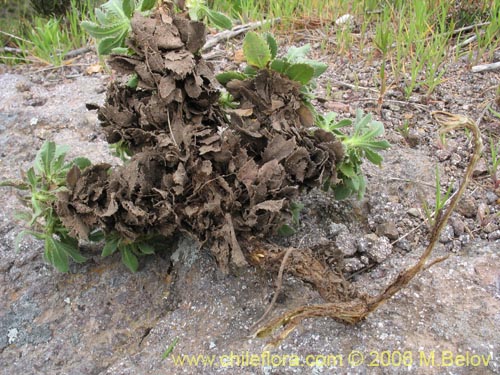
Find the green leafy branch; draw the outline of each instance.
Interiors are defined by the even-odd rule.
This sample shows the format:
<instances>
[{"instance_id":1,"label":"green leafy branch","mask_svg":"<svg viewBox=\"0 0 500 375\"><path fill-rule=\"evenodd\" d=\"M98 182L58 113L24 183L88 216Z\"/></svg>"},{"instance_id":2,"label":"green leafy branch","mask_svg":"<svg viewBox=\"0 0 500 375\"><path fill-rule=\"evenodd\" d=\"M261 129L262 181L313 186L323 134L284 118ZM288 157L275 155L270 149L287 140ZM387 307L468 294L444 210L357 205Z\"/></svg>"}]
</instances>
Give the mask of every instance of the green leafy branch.
<instances>
[{"instance_id":1,"label":"green leafy branch","mask_svg":"<svg viewBox=\"0 0 500 375\"><path fill-rule=\"evenodd\" d=\"M213 10L208 7L205 0L188 0L186 3L190 19L194 21L203 21L206 17L215 27L222 29L231 29L233 26L232 21L228 17L221 13Z\"/></svg>"},{"instance_id":2,"label":"green leafy branch","mask_svg":"<svg viewBox=\"0 0 500 375\"><path fill-rule=\"evenodd\" d=\"M115 232L105 235L105 244L101 256L106 257L111 255L118 251L121 253L121 257L123 264L125 264L130 271L135 272L138 270L139 262L137 258L141 256L155 254L157 245L162 242L158 240L159 235L153 235L143 236L138 240L131 242L121 237L118 233Z\"/></svg>"},{"instance_id":3,"label":"green leafy branch","mask_svg":"<svg viewBox=\"0 0 500 375\"><path fill-rule=\"evenodd\" d=\"M15 239L15 248L18 252L20 242L25 235L31 235L40 240L44 241L44 259L61 272L69 272L69 259L79 263L85 262L86 258L79 252L78 240L70 236L54 209L54 205L57 200L57 193L67 191L66 183L68 172L76 166L82 171L92 164L87 158L77 158L69 162L65 161L68 147L57 145L53 142L45 142L37 154L33 166L24 173L21 180L10 180L0 182L0 187L13 187L26 193L20 196L21 202L29 209L18 213L16 217L24 221L29 229L22 230ZM133 242L120 237L117 233L104 233L99 230L93 230L88 239L95 242L104 240L105 244L102 253L103 257L111 255L117 251L121 253L122 262L133 272L137 271L139 264L137 257L156 253L158 245L166 241L159 241L159 235L145 235Z\"/></svg>"},{"instance_id":4,"label":"green leafy branch","mask_svg":"<svg viewBox=\"0 0 500 375\"><path fill-rule=\"evenodd\" d=\"M125 48L125 40L131 30L131 20L135 11L146 13L155 7L157 0L109 0L100 7L95 9L96 22L84 21L80 24L90 35L98 40L98 45L97 50L100 55L108 55L118 48L117 52Z\"/></svg>"},{"instance_id":5,"label":"green leafy branch","mask_svg":"<svg viewBox=\"0 0 500 375\"><path fill-rule=\"evenodd\" d=\"M306 57L311 48L310 43L300 47L291 47L283 58L277 58L278 47L277 42L273 36L269 33L261 35L255 32L248 32L245 37L243 43L243 53L248 65L244 72L234 71L223 72L217 75L217 80L224 86L233 79L242 80L253 77L259 69L270 69L278 72L303 85L303 92L308 93L310 88L315 88L315 79L326 71L327 65L318 61L307 59Z\"/></svg>"},{"instance_id":6,"label":"green leafy branch","mask_svg":"<svg viewBox=\"0 0 500 375\"><path fill-rule=\"evenodd\" d=\"M56 202L58 193L66 190L66 177L70 169L75 166L82 170L92 164L87 158L78 158L66 163L65 158L69 147L58 146L53 142L45 142L37 154L33 166L27 170L21 181L6 181L0 182L0 187L11 186L27 193L19 198L29 210L17 213L16 217L26 222L29 228L20 232L16 238L14 249L18 250L20 242L25 235L31 235L38 239L43 240L45 245L44 259L61 271L66 273L69 269L69 258L79 263L87 259L79 252L78 241L68 235L68 231L62 224L52 205Z\"/></svg>"},{"instance_id":7,"label":"green leafy branch","mask_svg":"<svg viewBox=\"0 0 500 375\"><path fill-rule=\"evenodd\" d=\"M337 114L331 112L325 115L317 115L316 126L333 133L340 139L344 146L345 150L345 157L338 166L338 177L340 181L333 184L329 180L325 184L325 188L332 188L335 194L336 199L344 199L354 194L360 199L363 197L366 189L366 179L362 171L361 166L365 158L379 167L384 159L379 152L389 148L390 144L386 140L380 139L384 132L384 127L382 123L373 119L371 114L365 114L358 108L354 122L349 119L344 119L336 123L336 118ZM352 126L353 130L352 134L345 134L340 130L348 126Z\"/></svg>"},{"instance_id":8,"label":"green leafy branch","mask_svg":"<svg viewBox=\"0 0 500 375\"><path fill-rule=\"evenodd\" d=\"M380 139L384 132L383 123L373 120L370 114L364 115L361 110L357 110L355 120L345 119L336 122L337 113L329 113L321 116L312 106L310 100L314 97L312 91L316 86L315 80L327 70L327 64L306 58L311 48L309 44L299 47L291 47L282 58L277 58L278 46L276 40L271 34L267 33L260 35L254 32L248 32L243 42L243 53L248 65L243 72L231 71L220 73L216 77L221 84L225 86L232 80L244 80L254 77L259 69L269 69L276 71L292 80L300 83L303 102L314 114L316 126L335 134L343 143L345 150L345 156L338 166L338 181L325 181L325 188L332 188L335 194L336 199L344 199L356 193L359 199L363 197L366 189L366 179L361 168L364 158L376 165L380 166L383 160L379 152L391 146L386 140ZM234 108L234 104L227 96L221 103ZM343 127L353 126L352 134L343 133ZM291 232L290 228L284 226L283 231Z\"/></svg>"}]
</instances>

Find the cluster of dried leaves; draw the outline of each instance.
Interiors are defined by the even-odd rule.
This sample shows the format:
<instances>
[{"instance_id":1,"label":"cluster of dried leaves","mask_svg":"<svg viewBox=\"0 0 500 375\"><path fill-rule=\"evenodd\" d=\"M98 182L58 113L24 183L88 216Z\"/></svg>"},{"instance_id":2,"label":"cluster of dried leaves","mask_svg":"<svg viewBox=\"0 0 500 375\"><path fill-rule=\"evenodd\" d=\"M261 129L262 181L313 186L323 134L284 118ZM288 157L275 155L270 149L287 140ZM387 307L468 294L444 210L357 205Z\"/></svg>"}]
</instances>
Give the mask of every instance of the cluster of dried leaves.
<instances>
[{"instance_id":1,"label":"cluster of dried leaves","mask_svg":"<svg viewBox=\"0 0 500 375\"><path fill-rule=\"evenodd\" d=\"M440 113L437 120L448 127L444 130L466 127L474 134L475 152L467 170L465 179L445 212L440 215L432 231L430 244L416 265L403 272L379 296L371 297L360 294L337 272L318 260L311 249L281 249L256 241L278 230L291 217L290 206L301 190L319 186L326 180L335 185L337 167L344 157L343 146L332 133L319 129L311 130L312 114L304 103L299 84L276 72L263 68L253 77L243 81L230 81L226 88L239 104L236 110L223 110L218 103L219 96L212 69L197 53L206 40L204 24L158 12L148 19L136 13L131 22L132 32L128 40L132 55L115 55L110 58L110 65L125 78L136 75L138 82L136 87L131 87L123 79L110 84L105 105L96 108L109 143L124 142L134 154L126 165L114 168L107 164L94 165L81 171L76 165L68 172L67 182L68 192L59 193L56 212L73 237L86 238L96 228L132 243L152 234L170 237L178 230L196 238L200 244L209 247L223 270L227 271L230 265L244 266L250 261L273 271L279 264L279 280L288 259L287 270L314 285L328 303L320 305L300 307L272 321L258 332L259 337L269 335L275 328L285 327L278 339L282 339L305 318L325 316L351 323L359 321L407 284L424 266L440 233L467 184L481 151L480 135L475 124L465 118Z\"/></svg>"},{"instance_id":2,"label":"cluster of dried leaves","mask_svg":"<svg viewBox=\"0 0 500 375\"><path fill-rule=\"evenodd\" d=\"M147 234L154 233L170 237L178 230L195 237L203 245L208 246L224 271L232 264L242 266L247 264L248 256L239 244L274 232L290 219L289 206L302 189L318 186L326 179L336 180L336 164L343 159L343 147L333 134L320 129L311 132L312 114L303 103L298 83L267 69L262 70L251 80L230 82L228 90L240 104L237 110L225 111L218 104L219 95L211 67L196 53L205 42L205 26L201 23L159 13L149 19L136 13L131 23L133 29L127 44L133 52L131 56L113 55L109 61L112 67L125 78L137 73L138 85L134 88L119 80L110 85L105 105L97 110L109 143L124 141L135 155L123 167L113 168L106 164L95 165L82 171L75 167L68 176L68 192L60 194L57 211L63 223L75 237L86 238L92 229L99 228L108 233L117 232L123 238L132 242Z\"/></svg>"}]
</instances>

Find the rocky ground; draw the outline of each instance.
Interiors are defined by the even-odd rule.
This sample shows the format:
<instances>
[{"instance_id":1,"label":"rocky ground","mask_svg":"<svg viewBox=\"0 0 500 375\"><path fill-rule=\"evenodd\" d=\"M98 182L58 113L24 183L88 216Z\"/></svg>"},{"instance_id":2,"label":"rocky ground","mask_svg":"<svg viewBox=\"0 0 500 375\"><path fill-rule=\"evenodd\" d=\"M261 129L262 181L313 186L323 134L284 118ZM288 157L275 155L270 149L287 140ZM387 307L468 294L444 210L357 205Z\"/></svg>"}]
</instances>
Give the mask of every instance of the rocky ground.
<instances>
[{"instance_id":1,"label":"rocky ground","mask_svg":"<svg viewBox=\"0 0 500 375\"><path fill-rule=\"evenodd\" d=\"M26 237L18 254L13 251L14 239L22 228L12 217L19 205L12 189L0 189L0 299L0 372L6 374L195 374L201 373L262 374L308 373L381 374L415 373L420 374L500 374L500 222L498 218L500 193L491 174L491 155L487 147L474 179L440 239L434 256L450 256L418 276L411 284L359 325L349 326L327 319L307 320L278 347L270 351L271 362L261 357L267 341L251 337L252 327L265 310L274 293L276 275L267 275L253 268L227 276L218 271L213 259L186 238L173 243L171 253L143 259L138 273L132 275L116 257L101 259L98 248L88 250L95 255L86 264L72 265L70 274L62 274L43 263L43 243ZM418 93L406 100L395 86L386 93L381 110L377 108L378 95L372 83L380 62L322 54L314 34L308 35L316 54L331 65L318 90L318 108L338 112L340 117L352 117L358 107L370 112L385 125L392 148L386 152L382 169L366 165L368 188L365 199L339 202L317 190L304 195L300 229L291 239L274 239L284 245L307 246L332 241L345 257L343 267L357 287L375 295L403 269L415 263L427 242L429 231L424 205L434 203L435 166L439 166L443 191L460 179L472 150L468 135L453 134L441 143L429 112L439 110L466 115L480 122L485 144L500 137L500 121L483 109L494 100L499 72L471 73L469 61L459 59L448 64L443 83L429 99ZM35 67L0 68L0 179L15 178L30 165L40 145L47 139L71 146L70 156L85 155L94 161L120 162L111 156L94 113L86 111L85 102L102 103L110 77L103 73L87 75L84 67L77 65L60 70L41 70ZM322 301L308 285L287 275L274 311L276 315L297 306ZM214 355L215 366L179 366L174 362L184 355ZM233 355L259 355L256 366L242 365ZM336 354L338 363L321 366L321 357ZM212 62L224 66L235 64L230 54ZM162 354L177 337L178 341L169 358L162 360ZM328 262L332 248L323 248L321 255ZM80 61L84 65L97 60L91 54Z\"/></svg>"}]
</instances>

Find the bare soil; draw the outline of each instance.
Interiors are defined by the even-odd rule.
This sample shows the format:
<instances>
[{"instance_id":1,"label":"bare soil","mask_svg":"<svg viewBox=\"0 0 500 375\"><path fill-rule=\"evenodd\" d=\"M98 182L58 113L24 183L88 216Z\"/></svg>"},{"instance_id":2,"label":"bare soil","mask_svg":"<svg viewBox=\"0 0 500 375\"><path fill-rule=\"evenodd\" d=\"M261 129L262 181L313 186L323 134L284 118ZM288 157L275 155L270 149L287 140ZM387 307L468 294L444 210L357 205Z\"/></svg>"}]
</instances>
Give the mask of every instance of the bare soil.
<instances>
[{"instance_id":1,"label":"bare soil","mask_svg":"<svg viewBox=\"0 0 500 375\"><path fill-rule=\"evenodd\" d=\"M471 185L442 235L434 255L450 257L425 271L405 289L361 323L351 327L328 319L307 320L271 354L299 356L305 365L307 355L342 355L343 361L335 366L279 366L263 363L255 366L213 367L174 366L173 358L183 354L206 355L255 354L260 356L267 341L250 337L252 326L264 312L275 291L276 275L262 273L251 267L228 275L222 273L208 250L200 252L192 241L182 237L171 244L172 251L159 256L142 258L140 271L132 275L121 263L119 257L100 259L98 247L87 251L94 255L88 263L72 266L70 274L59 274L42 260L43 244L30 238L23 241L21 253L14 253L13 240L22 227L12 217L18 206L14 190L0 189L0 275L0 372L39 374L194 374L201 373L267 374L352 373L396 374L410 372L420 374L500 374L500 250L499 191L488 171L491 161L488 147ZM371 294L381 291L399 272L414 263L427 243L429 230L423 202L433 205L436 165L441 172L442 191L459 181L472 150L467 134L452 134L443 145L429 113L435 109L462 114L479 121L486 145L500 136L500 120L484 111L485 105L494 101L499 72L471 73L468 60L449 61L443 82L429 98L418 92L407 100L395 86L384 97L382 109L377 108L378 95L373 83L380 61L323 53L320 48L320 37L312 30L290 43L312 42L316 56L330 65L318 88L317 108L338 112L340 118L354 116L356 108L362 108L384 123L392 148L384 153L383 168L365 165L369 188L363 200L335 201L332 196L315 189L300 199L305 204L299 230L293 237L272 239L282 245L316 247L326 262L336 263L338 250L345 257L341 267L358 288ZM45 70L34 67L0 68L0 178L15 178L30 165L40 145L47 139L71 146L71 156L88 156L93 162L120 163L111 155L95 113L86 110L85 103L103 103L106 88L113 78L103 73L86 75L85 66L98 60L94 55L84 56L77 65L59 70ZM301 305L322 302L320 296L308 285L285 273L284 284L272 316ZM461 366L458 360L448 367L450 352L454 359L466 354L491 358L487 364ZM383 352L407 354L406 366L380 357ZM213 64L222 67L236 66L230 51ZM361 352L365 360L357 366L347 360L353 351ZM179 340L170 358L162 360L162 354L177 336ZM435 353L435 364L424 361ZM321 246L333 242L336 248Z\"/></svg>"}]
</instances>

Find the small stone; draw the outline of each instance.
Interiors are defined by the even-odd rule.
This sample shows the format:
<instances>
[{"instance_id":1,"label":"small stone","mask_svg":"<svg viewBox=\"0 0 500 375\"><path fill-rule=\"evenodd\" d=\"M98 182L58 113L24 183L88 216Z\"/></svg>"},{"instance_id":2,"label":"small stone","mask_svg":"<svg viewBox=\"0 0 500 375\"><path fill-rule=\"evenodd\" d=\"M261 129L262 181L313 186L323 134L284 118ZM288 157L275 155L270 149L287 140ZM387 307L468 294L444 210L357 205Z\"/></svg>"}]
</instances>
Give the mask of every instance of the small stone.
<instances>
[{"instance_id":1,"label":"small stone","mask_svg":"<svg viewBox=\"0 0 500 375\"><path fill-rule=\"evenodd\" d=\"M462 161L462 159L459 154L453 153L451 156L451 163L456 166L460 164Z\"/></svg>"},{"instance_id":2,"label":"small stone","mask_svg":"<svg viewBox=\"0 0 500 375\"><path fill-rule=\"evenodd\" d=\"M364 266L364 264L357 258L349 258L344 260L344 271L347 272L354 272L359 270L363 268Z\"/></svg>"},{"instance_id":3,"label":"small stone","mask_svg":"<svg viewBox=\"0 0 500 375\"><path fill-rule=\"evenodd\" d=\"M494 194L496 193L492 191L488 191L486 194L486 197L488 204L495 204L498 198L497 194Z\"/></svg>"},{"instance_id":4,"label":"small stone","mask_svg":"<svg viewBox=\"0 0 500 375\"><path fill-rule=\"evenodd\" d=\"M95 92L98 94L104 93L106 90L106 86L104 85L100 85L95 88Z\"/></svg>"},{"instance_id":5,"label":"small stone","mask_svg":"<svg viewBox=\"0 0 500 375\"><path fill-rule=\"evenodd\" d=\"M488 240L491 241L495 241L500 239L500 230L497 230L493 232L488 235Z\"/></svg>"},{"instance_id":6,"label":"small stone","mask_svg":"<svg viewBox=\"0 0 500 375\"><path fill-rule=\"evenodd\" d=\"M477 177L488 174L488 169L485 161L484 158L481 158L477 163L474 169L473 173L473 177Z\"/></svg>"},{"instance_id":7,"label":"small stone","mask_svg":"<svg viewBox=\"0 0 500 375\"><path fill-rule=\"evenodd\" d=\"M395 223L389 221L389 222L384 223L377 226L377 234L385 236L391 240L395 240L400 237L399 236L399 232L395 224Z\"/></svg>"},{"instance_id":8,"label":"small stone","mask_svg":"<svg viewBox=\"0 0 500 375\"><path fill-rule=\"evenodd\" d=\"M406 138L407 141L410 147L415 147L419 144L421 140L421 136L419 132L415 129L410 129Z\"/></svg>"},{"instance_id":9,"label":"small stone","mask_svg":"<svg viewBox=\"0 0 500 375\"><path fill-rule=\"evenodd\" d=\"M328 226L327 233L328 237L331 238L336 237L339 233L348 231L348 229L346 225L342 223L333 223Z\"/></svg>"},{"instance_id":10,"label":"small stone","mask_svg":"<svg viewBox=\"0 0 500 375\"><path fill-rule=\"evenodd\" d=\"M469 234L466 233L462 235L459 238L459 239L462 245L464 245L468 244L471 240L471 238Z\"/></svg>"},{"instance_id":11,"label":"small stone","mask_svg":"<svg viewBox=\"0 0 500 375\"><path fill-rule=\"evenodd\" d=\"M413 217L420 218L420 211L416 208L412 208L408 209L407 213L411 216Z\"/></svg>"},{"instance_id":12,"label":"small stone","mask_svg":"<svg viewBox=\"0 0 500 375\"><path fill-rule=\"evenodd\" d=\"M349 232L345 231L339 233L336 238L335 243L337 247L342 253L345 256L351 256L355 254L357 250L355 238L349 233Z\"/></svg>"},{"instance_id":13,"label":"small stone","mask_svg":"<svg viewBox=\"0 0 500 375\"><path fill-rule=\"evenodd\" d=\"M19 332L17 328L12 328L11 330L10 328L7 334L8 338L8 343L10 344L14 343L17 339L18 335Z\"/></svg>"},{"instance_id":14,"label":"small stone","mask_svg":"<svg viewBox=\"0 0 500 375\"><path fill-rule=\"evenodd\" d=\"M407 252L411 250L411 243L405 238L400 240L395 243L395 246L404 251Z\"/></svg>"},{"instance_id":15,"label":"small stone","mask_svg":"<svg viewBox=\"0 0 500 375\"><path fill-rule=\"evenodd\" d=\"M498 225L493 222L488 222L483 228L483 232L487 233L489 234L494 232L498 230Z\"/></svg>"},{"instance_id":16,"label":"small stone","mask_svg":"<svg viewBox=\"0 0 500 375\"><path fill-rule=\"evenodd\" d=\"M457 212L468 218L473 218L476 216L477 210L477 205L475 199L471 197L467 197L459 201L458 205L457 206Z\"/></svg>"},{"instance_id":17,"label":"small stone","mask_svg":"<svg viewBox=\"0 0 500 375\"><path fill-rule=\"evenodd\" d=\"M34 98L30 100L28 100L26 104L29 106L36 107L45 105L48 99L47 98L39 97L38 98Z\"/></svg>"},{"instance_id":18,"label":"small stone","mask_svg":"<svg viewBox=\"0 0 500 375\"><path fill-rule=\"evenodd\" d=\"M392 247L388 238L383 236L378 238L376 241L373 241L372 246L369 246L366 252L367 256L369 256L373 260L378 263L380 263L386 259L392 252ZM368 234L365 238L369 236Z\"/></svg>"},{"instance_id":19,"label":"small stone","mask_svg":"<svg viewBox=\"0 0 500 375\"><path fill-rule=\"evenodd\" d=\"M16 83L15 87L18 92L23 92L30 91L31 87L32 86L30 82L26 81L21 81L17 83Z\"/></svg>"},{"instance_id":20,"label":"small stone","mask_svg":"<svg viewBox=\"0 0 500 375\"><path fill-rule=\"evenodd\" d=\"M352 27L354 23L354 18L352 15L348 14L344 14L335 21L335 24L338 26L345 26Z\"/></svg>"},{"instance_id":21,"label":"small stone","mask_svg":"<svg viewBox=\"0 0 500 375\"><path fill-rule=\"evenodd\" d=\"M450 154L449 150L444 149L440 149L436 151L436 155L439 161L442 162L450 158L451 154Z\"/></svg>"},{"instance_id":22,"label":"small stone","mask_svg":"<svg viewBox=\"0 0 500 375\"><path fill-rule=\"evenodd\" d=\"M454 237L454 230L452 226L451 225L447 225L443 230L440 235L439 242L443 243L444 244L448 243L452 241Z\"/></svg>"},{"instance_id":23,"label":"small stone","mask_svg":"<svg viewBox=\"0 0 500 375\"><path fill-rule=\"evenodd\" d=\"M457 218L451 218L450 221L450 225L452 226L455 237L459 237L463 234L465 233L465 224L461 219Z\"/></svg>"}]
</instances>

